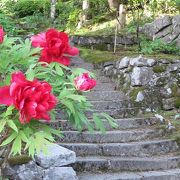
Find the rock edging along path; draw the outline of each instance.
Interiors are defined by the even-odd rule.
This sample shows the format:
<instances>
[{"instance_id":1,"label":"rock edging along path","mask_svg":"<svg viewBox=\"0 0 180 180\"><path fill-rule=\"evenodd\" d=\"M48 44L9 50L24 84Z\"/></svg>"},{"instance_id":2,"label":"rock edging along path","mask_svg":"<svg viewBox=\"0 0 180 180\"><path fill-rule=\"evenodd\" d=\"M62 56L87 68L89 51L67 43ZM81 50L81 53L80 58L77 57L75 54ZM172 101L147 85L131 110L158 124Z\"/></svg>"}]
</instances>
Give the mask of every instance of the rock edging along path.
<instances>
[{"instance_id":1,"label":"rock edging along path","mask_svg":"<svg viewBox=\"0 0 180 180\"><path fill-rule=\"evenodd\" d=\"M117 129L112 129L105 121L105 126L107 129L107 134L102 134L98 131L92 134L85 130L81 133L78 132L70 126L66 120L58 120L54 122L54 126L62 125L65 136L63 140L59 139L59 144L76 152L77 160L73 165L73 167L76 171L80 180L126 180L169 180L180 180L180 162L179 147L175 141L167 139L164 139L162 130L156 129L155 125L158 121L154 118L132 118L131 112L132 112L134 107L129 103L129 99L121 92L115 90L115 85L109 78L101 76L101 74L98 74L97 79L97 86L94 90L87 94L88 99L94 104L94 112L106 112L113 116L119 126ZM81 58L73 60L73 65L84 68L91 71L93 70L93 65L83 62ZM124 118L129 116L130 118Z\"/></svg>"}]
</instances>

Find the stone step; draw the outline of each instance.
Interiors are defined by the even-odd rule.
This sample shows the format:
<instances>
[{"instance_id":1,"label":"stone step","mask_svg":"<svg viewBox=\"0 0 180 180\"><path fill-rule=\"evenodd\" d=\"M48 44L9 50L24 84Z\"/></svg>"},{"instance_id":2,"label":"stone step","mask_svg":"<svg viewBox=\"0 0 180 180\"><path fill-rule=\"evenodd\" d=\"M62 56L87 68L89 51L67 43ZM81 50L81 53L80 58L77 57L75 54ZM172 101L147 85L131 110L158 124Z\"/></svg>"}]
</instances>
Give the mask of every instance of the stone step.
<instances>
[{"instance_id":1,"label":"stone step","mask_svg":"<svg viewBox=\"0 0 180 180\"><path fill-rule=\"evenodd\" d=\"M174 168L179 168L180 166L180 156L175 156L167 157L165 156L161 157L137 158L131 158L109 157L89 156L91 157L77 157L77 160L73 167L77 172L105 172L109 171L113 172L122 171L145 171L162 170L166 170Z\"/></svg>"},{"instance_id":2,"label":"stone step","mask_svg":"<svg viewBox=\"0 0 180 180\"><path fill-rule=\"evenodd\" d=\"M131 108L132 106L132 104L130 100L119 100L115 101L116 100L112 101L90 101L91 105L92 104L94 109L99 110L110 110L124 108Z\"/></svg>"},{"instance_id":3,"label":"stone step","mask_svg":"<svg viewBox=\"0 0 180 180\"><path fill-rule=\"evenodd\" d=\"M100 83L102 82L98 83L97 81L97 84L93 90L94 91L114 91L115 89L115 84L111 83Z\"/></svg>"},{"instance_id":4,"label":"stone step","mask_svg":"<svg viewBox=\"0 0 180 180\"><path fill-rule=\"evenodd\" d=\"M108 77L103 76L99 76L96 78L98 82L105 83L112 83L112 80Z\"/></svg>"},{"instance_id":5,"label":"stone step","mask_svg":"<svg viewBox=\"0 0 180 180\"><path fill-rule=\"evenodd\" d=\"M156 119L156 118L151 117L153 118L135 118L119 119L115 119L115 121L118 126L119 127L115 129L117 130L122 130L136 128L141 128L154 125L158 123ZM50 121L50 125L55 128L58 129L61 127L64 130L76 130L69 122L68 120L58 120L54 121ZM114 129L109 125L108 121L104 120L103 119L103 123L107 131L115 130ZM95 123L91 120L89 121L92 122L93 125ZM84 130L87 130L85 127Z\"/></svg>"},{"instance_id":6,"label":"stone step","mask_svg":"<svg viewBox=\"0 0 180 180\"><path fill-rule=\"evenodd\" d=\"M57 142L63 142L70 143L68 142L79 143L117 143L128 142L144 140L151 139L159 137L163 135L163 130L151 129L135 129L133 130L126 131L124 130L120 130L108 131L104 134L98 131L92 132L94 133L87 132L83 132L81 133L77 131L62 131L64 137Z\"/></svg>"},{"instance_id":7,"label":"stone step","mask_svg":"<svg viewBox=\"0 0 180 180\"><path fill-rule=\"evenodd\" d=\"M86 114L88 118L92 118L94 113L105 113L109 115L114 118L126 118L131 117L138 113L139 109L139 107L134 107L132 108L125 108L106 110L100 110L92 109L91 111L87 111Z\"/></svg>"},{"instance_id":8,"label":"stone step","mask_svg":"<svg viewBox=\"0 0 180 180\"><path fill-rule=\"evenodd\" d=\"M124 94L125 93L123 93L119 91L94 91L94 92L92 91L90 92L89 92L85 94L87 98L91 101L105 101L120 100L125 100L126 98Z\"/></svg>"},{"instance_id":9,"label":"stone step","mask_svg":"<svg viewBox=\"0 0 180 180\"><path fill-rule=\"evenodd\" d=\"M151 141L143 141L139 142L123 143L104 143L100 144L90 143L61 143L59 144L71 150L75 151L77 156L99 155L108 156L112 156L131 157L148 157L154 155L161 155L179 150L179 148L176 142L172 140L155 140Z\"/></svg>"},{"instance_id":10,"label":"stone step","mask_svg":"<svg viewBox=\"0 0 180 180\"><path fill-rule=\"evenodd\" d=\"M176 169L165 170L155 171L137 172L128 172L110 173L87 173L89 172L79 174L78 176L79 180L180 180L180 168L178 168Z\"/></svg>"}]
</instances>

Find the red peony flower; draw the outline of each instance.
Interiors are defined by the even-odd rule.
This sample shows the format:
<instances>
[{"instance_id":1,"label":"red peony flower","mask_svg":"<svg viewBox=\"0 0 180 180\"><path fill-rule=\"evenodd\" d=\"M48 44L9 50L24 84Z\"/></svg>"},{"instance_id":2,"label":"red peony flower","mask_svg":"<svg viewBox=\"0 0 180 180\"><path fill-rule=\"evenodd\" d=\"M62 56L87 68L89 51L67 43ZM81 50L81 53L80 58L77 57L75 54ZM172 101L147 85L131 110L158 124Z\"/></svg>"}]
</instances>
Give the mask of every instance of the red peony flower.
<instances>
[{"instance_id":1,"label":"red peony flower","mask_svg":"<svg viewBox=\"0 0 180 180\"><path fill-rule=\"evenodd\" d=\"M43 48L41 52L41 56L39 60L39 61L44 62L50 63L53 62L57 62L67 66L70 64L70 60L68 56L74 56L78 54L79 52L79 50L77 48L73 47L71 47L69 43L69 39L67 34L63 32L59 32L55 29L50 29L45 33L41 33L37 35L31 37L32 45L35 47L39 47Z\"/></svg>"},{"instance_id":2,"label":"red peony flower","mask_svg":"<svg viewBox=\"0 0 180 180\"><path fill-rule=\"evenodd\" d=\"M83 74L75 78L74 83L77 90L86 91L87 91L95 87L96 85L96 80L95 80L91 78L90 78L88 73L83 73Z\"/></svg>"},{"instance_id":3,"label":"red peony flower","mask_svg":"<svg viewBox=\"0 0 180 180\"><path fill-rule=\"evenodd\" d=\"M3 28L4 27L0 26L0 43L2 43L3 42L5 33L4 34Z\"/></svg>"},{"instance_id":4,"label":"red peony flower","mask_svg":"<svg viewBox=\"0 0 180 180\"><path fill-rule=\"evenodd\" d=\"M51 93L52 88L51 85L46 82L36 80L30 81L27 80L22 72L17 72L12 74L12 77L10 86L5 86L0 88L0 104L4 104L10 106L10 105L14 105L17 110L18 108L20 115L20 122L23 123L28 123L32 119L40 120L41 119L50 120L50 116L49 116L48 112L54 108L57 103L57 101L56 97L52 94Z\"/></svg>"}]
</instances>

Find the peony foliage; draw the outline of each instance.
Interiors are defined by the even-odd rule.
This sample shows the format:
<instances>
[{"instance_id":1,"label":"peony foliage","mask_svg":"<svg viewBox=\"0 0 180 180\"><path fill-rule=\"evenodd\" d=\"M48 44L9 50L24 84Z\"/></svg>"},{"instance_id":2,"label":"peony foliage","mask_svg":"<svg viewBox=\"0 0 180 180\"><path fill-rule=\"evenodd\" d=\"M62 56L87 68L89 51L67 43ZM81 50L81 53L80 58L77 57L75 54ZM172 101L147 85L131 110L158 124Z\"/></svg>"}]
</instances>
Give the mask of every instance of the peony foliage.
<instances>
[{"instance_id":1,"label":"peony foliage","mask_svg":"<svg viewBox=\"0 0 180 180\"><path fill-rule=\"evenodd\" d=\"M112 127L117 127L113 119L108 115L103 113L99 114L95 113L90 121L85 113L92 110L92 105L87 100L84 94L87 91L91 90L96 84L93 74L81 68L72 68L68 66L70 63L70 57L78 54L78 49L70 46L68 35L63 32L59 32L55 29L50 29L47 31L31 37L31 40L27 39L23 41L17 38L7 37L1 26L0 37L1 40L0 45L0 147L4 149L3 154L5 164L10 156L14 156L20 154L27 154L33 158L36 153L42 152L47 153L47 145L55 142L56 136L60 136L62 139L61 127L54 129L50 124L60 119L68 120L74 127L81 131L85 128L93 132L94 128L98 129L105 133L105 130L102 119L106 119Z\"/></svg>"}]
</instances>

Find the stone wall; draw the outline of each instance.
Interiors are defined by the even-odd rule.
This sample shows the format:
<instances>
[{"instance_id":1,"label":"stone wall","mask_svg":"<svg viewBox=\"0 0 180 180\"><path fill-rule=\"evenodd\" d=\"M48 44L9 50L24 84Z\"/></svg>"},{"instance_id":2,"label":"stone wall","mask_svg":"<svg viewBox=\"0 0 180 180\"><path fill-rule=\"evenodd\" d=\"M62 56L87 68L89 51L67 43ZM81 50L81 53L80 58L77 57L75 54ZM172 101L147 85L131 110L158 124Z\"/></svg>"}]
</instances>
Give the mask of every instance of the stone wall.
<instances>
[{"instance_id":1,"label":"stone wall","mask_svg":"<svg viewBox=\"0 0 180 180\"><path fill-rule=\"evenodd\" d=\"M112 50L114 45L114 36L72 36L70 41L76 45L91 47L91 48L103 50ZM135 37L131 35L122 35L117 37L117 45L132 45L137 43L137 41Z\"/></svg>"},{"instance_id":2,"label":"stone wall","mask_svg":"<svg viewBox=\"0 0 180 180\"><path fill-rule=\"evenodd\" d=\"M168 43L175 42L179 48L180 46L180 15L177 15L173 17L167 15L161 18L157 19L151 23L147 23L142 29L142 33L143 31L146 35L154 40L155 39L159 39L159 38L163 40L164 42Z\"/></svg>"},{"instance_id":3,"label":"stone wall","mask_svg":"<svg viewBox=\"0 0 180 180\"><path fill-rule=\"evenodd\" d=\"M140 55L140 56L134 58L126 57L115 62L107 62L100 66L105 75L110 77L117 82L117 88L125 92L131 99L134 104L147 110L157 110L155 109L171 110L180 107L180 60L157 60L146 58Z\"/></svg>"}]
</instances>

